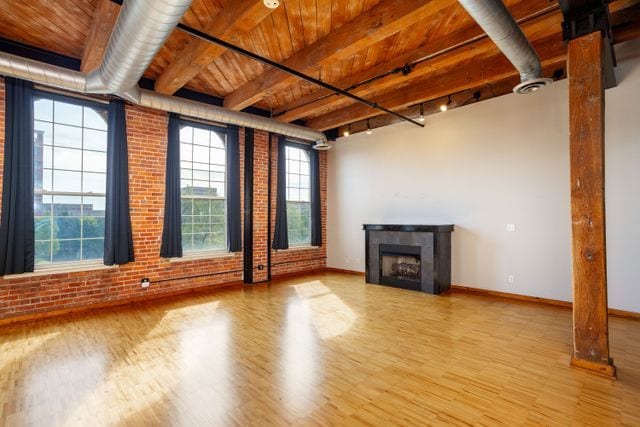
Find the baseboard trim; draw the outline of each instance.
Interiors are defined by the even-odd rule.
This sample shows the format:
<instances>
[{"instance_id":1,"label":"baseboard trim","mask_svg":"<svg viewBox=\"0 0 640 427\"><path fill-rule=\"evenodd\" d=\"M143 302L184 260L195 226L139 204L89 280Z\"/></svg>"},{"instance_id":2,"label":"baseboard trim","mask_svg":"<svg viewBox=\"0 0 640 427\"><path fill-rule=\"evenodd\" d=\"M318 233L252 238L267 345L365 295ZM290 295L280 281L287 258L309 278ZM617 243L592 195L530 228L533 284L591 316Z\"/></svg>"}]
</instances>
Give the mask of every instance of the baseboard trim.
<instances>
[{"instance_id":1,"label":"baseboard trim","mask_svg":"<svg viewBox=\"0 0 640 427\"><path fill-rule=\"evenodd\" d=\"M330 267L326 267L325 270L326 272L330 272L343 274L347 274L360 276L364 277L366 273L352 270L342 269Z\"/></svg>"},{"instance_id":2,"label":"baseboard trim","mask_svg":"<svg viewBox=\"0 0 640 427\"><path fill-rule=\"evenodd\" d=\"M153 294L131 298L122 299L99 303L81 306L77 306L54 310L11 317L0 319L0 326L22 323L51 318L68 316L69 315L97 311L104 309L124 306L129 305L136 305L151 301L156 301L169 298L191 294L196 294L243 286L243 281L235 281L220 284L200 286L198 287L169 292Z\"/></svg>"},{"instance_id":3,"label":"baseboard trim","mask_svg":"<svg viewBox=\"0 0 640 427\"><path fill-rule=\"evenodd\" d=\"M325 267L321 267L308 270L304 270L293 272L284 273L278 274L272 274L271 281L277 281L292 278L309 275L320 273L325 271ZM259 283L269 283L268 281Z\"/></svg>"},{"instance_id":4,"label":"baseboard trim","mask_svg":"<svg viewBox=\"0 0 640 427\"><path fill-rule=\"evenodd\" d=\"M451 291L456 292L496 297L510 299L556 306L572 309L572 302L538 297L518 294L498 291L489 290L458 285L451 285ZM610 308L608 310L609 315L640 320L640 313L616 309Z\"/></svg>"}]
</instances>

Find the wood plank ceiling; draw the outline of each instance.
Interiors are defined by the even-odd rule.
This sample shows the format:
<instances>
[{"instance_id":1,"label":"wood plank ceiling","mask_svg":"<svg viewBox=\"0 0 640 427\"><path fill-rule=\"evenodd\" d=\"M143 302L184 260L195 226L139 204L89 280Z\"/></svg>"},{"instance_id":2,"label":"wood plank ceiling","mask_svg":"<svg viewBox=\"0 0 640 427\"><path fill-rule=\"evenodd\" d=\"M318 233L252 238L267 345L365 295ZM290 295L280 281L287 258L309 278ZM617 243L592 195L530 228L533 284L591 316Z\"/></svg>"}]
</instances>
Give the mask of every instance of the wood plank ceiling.
<instances>
[{"instance_id":1,"label":"wood plank ceiling","mask_svg":"<svg viewBox=\"0 0 640 427\"><path fill-rule=\"evenodd\" d=\"M342 88L348 88L358 95L414 116L419 114L416 104L426 102L423 108L426 115L440 98L452 95L456 105L479 88L482 99L506 92L517 73L456 0L283 0L276 10L265 9L261 0L195 0L181 22ZM181 87L225 98L225 107L239 109L252 105L271 110L282 121L305 120L310 127L324 130L378 116L377 123L391 123L380 112L291 77L252 60L221 48L208 46L175 29L144 75L156 81L156 90L171 94ZM109 0L28 0L22 1L0 0L0 37L94 63L95 51L107 41L103 34L110 21L101 10L112 10ZM561 37L561 14L556 0L503 0L541 56L547 75L565 67L566 50ZM615 0L610 7L615 30L621 28L618 42L640 36L640 0Z\"/></svg>"}]
</instances>

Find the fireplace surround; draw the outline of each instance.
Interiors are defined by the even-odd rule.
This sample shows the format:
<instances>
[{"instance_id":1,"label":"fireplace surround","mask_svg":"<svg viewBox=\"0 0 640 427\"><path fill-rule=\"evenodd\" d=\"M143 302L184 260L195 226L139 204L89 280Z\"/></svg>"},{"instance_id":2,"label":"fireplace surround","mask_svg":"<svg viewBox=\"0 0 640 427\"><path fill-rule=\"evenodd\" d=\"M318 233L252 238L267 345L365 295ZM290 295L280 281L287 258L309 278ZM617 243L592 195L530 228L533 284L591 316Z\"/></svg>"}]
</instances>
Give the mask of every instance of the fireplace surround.
<instances>
[{"instance_id":1,"label":"fireplace surround","mask_svg":"<svg viewBox=\"0 0 640 427\"><path fill-rule=\"evenodd\" d=\"M365 224L363 228L366 234L366 283L379 284L436 294L447 291L450 287L451 255L451 233L454 229L454 225L402 225L380 224Z\"/></svg>"}]
</instances>

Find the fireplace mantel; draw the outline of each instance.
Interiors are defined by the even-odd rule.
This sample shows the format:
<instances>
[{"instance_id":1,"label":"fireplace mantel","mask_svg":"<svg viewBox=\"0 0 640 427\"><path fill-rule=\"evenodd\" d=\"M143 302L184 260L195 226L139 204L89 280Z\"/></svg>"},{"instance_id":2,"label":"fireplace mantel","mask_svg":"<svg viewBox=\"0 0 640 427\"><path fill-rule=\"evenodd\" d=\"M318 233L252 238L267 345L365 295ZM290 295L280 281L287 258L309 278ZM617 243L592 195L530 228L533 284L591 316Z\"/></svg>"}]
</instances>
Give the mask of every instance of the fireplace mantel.
<instances>
[{"instance_id":1,"label":"fireplace mantel","mask_svg":"<svg viewBox=\"0 0 640 427\"><path fill-rule=\"evenodd\" d=\"M366 265L366 283L379 284L421 291L434 294L445 292L450 289L451 263L451 233L454 229L454 224L428 225L388 224L364 224L363 228L366 233L366 245L365 249ZM406 274L409 269L412 274Z\"/></svg>"},{"instance_id":2,"label":"fireplace mantel","mask_svg":"<svg viewBox=\"0 0 640 427\"><path fill-rule=\"evenodd\" d=\"M451 232L455 229L453 224L436 225L419 225L397 224L364 224L363 227L364 230L373 231L392 231L415 232Z\"/></svg>"}]
</instances>

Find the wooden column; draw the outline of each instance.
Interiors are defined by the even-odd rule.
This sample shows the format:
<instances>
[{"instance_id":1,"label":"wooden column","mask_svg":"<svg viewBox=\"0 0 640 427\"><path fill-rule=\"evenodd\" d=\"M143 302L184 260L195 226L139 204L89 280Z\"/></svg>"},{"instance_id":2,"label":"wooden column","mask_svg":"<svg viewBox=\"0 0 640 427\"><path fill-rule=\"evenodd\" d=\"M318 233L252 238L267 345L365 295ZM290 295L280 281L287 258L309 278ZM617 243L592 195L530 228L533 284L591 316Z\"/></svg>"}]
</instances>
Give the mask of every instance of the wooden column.
<instances>
[{"instance_id":1,"label":"wooden column","mask_svg":"<svg viewBox=\"0 0 640 427\"><path fill-rule=\"evenodd\" d=\"M599 31L569 41L568 64L570 112L570 165L573 267L573 326L574 348L570 365L615 378L615 368L609 354L606 260L604 182L604 39Z\"/></svg>"}]
</instances>

